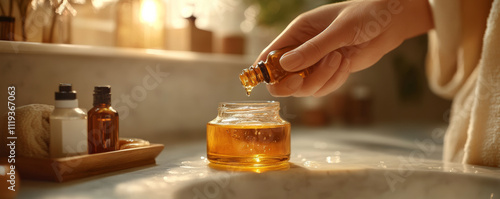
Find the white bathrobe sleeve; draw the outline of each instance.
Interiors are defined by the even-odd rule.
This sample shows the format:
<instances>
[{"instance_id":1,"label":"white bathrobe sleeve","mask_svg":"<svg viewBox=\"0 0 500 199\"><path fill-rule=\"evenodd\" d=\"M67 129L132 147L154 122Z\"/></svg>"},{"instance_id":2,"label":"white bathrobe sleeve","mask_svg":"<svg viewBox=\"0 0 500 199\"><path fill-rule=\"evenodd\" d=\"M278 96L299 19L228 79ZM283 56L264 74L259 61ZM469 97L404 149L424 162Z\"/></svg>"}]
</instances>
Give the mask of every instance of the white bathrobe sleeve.
<instances>
[{"instance_id":1,"label":"white bathrobe sleeve","mask_svg":"<svg viewBox=\"0 0 500 199\"><path fill-rule=\"evenodd\" d=\"M467 0L430 0L435 26L429 33L429 45L427 65L427 75L431 89L437 94L443 97L453 99L450 121L445 138L444 151L444 161L450 161L492 166L500 166L500 134L499 130L500 118L500 91L499 87L500 74L498 70L500 65L500 55L494 53L500 53L500 32L496 32L499 25L498 14L500 10L499 0L495 0L491 9L492 1L486 0L479 1Z\"/></svg>"}]
</instances>

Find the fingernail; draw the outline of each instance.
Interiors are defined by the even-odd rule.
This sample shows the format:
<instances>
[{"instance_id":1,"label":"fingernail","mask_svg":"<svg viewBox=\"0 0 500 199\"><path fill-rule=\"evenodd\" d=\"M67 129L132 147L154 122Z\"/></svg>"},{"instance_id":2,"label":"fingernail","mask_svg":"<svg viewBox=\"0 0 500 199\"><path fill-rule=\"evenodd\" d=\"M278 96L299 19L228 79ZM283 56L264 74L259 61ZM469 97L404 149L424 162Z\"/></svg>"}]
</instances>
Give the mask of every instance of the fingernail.
<instances>
[{"instance_id":1,"label":"fingernail","mask_svg":"<svg viewBox=\"0 0 500 199\"><path fill-rule=\"evenodd\" d=\"M299 53L294 50L289 52L288 52L281 57L280 59L280 63L283 69L291 71L293 71L304 63L304 58L301 53Z\"/></svg>"},{"instance_id":2,"label":"fingernail","mask_svg":"<svg viewBox=\"0 0 500 199\"><path fill-rule=\"evenodd\" d=\"M299 89L299 88L302 84L303 79L300 75L296 74L292 74L287 78L287 82L286 87L291 90L295 90L295 91Z\"/></svg>"}]
</instances>

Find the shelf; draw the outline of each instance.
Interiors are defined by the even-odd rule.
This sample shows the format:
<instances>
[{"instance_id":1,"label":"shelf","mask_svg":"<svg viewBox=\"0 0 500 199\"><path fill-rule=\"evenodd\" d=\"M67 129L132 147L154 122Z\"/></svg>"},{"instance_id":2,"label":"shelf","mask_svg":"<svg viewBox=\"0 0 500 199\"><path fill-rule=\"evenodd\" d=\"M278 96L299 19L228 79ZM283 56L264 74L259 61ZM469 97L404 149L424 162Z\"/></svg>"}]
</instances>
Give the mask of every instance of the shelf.
<instances>
[{"instance_id":1,"label":"shelf","mask_svg":"<svg viewBox=\"0 0 500 199\"><path fill-rule=\"evenodd\" d=\"M0 41L0 54L52 55L68 55L79 56L98 57L142 59L163 60L186 61L195 61L206 62L244 64L252 63L256 57L241 55L234 55L202 53L182 51L174 51L154 49L145 49L125 48L111 47L63 44L52 44L31 42L9 41Z\"/></svg>"}]
</instances>

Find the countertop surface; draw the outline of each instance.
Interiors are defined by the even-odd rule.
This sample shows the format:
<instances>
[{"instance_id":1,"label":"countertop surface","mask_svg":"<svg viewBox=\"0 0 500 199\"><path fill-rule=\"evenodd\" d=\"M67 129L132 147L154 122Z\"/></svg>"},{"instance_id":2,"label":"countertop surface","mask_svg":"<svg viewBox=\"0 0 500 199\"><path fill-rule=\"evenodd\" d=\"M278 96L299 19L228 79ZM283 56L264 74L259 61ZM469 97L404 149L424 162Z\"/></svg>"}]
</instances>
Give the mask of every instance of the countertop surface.
<instances>
[{"instance_id":1,"label":"countertop surface","mask_svg":"<svg viewBox=\"0 0 500 199\"><path fill-rule=\"evenodd\" d=\"M68 198L78 199L93 198L309 198L500 198L500 168L496 168L450 163L444 163L440 160L442 151L442 138L445 128L402 128L323 128L319 129L303 128L292 128L292 151L290 164L273 171L258 170L248 171L222 170L209 165L206 159L206 145L204 140L176 142L175 140L165 141L165 148L156 160L156 164L62 183L22 180L17 198L45 198L49 199Z\"/></svg>"}]
</instances>

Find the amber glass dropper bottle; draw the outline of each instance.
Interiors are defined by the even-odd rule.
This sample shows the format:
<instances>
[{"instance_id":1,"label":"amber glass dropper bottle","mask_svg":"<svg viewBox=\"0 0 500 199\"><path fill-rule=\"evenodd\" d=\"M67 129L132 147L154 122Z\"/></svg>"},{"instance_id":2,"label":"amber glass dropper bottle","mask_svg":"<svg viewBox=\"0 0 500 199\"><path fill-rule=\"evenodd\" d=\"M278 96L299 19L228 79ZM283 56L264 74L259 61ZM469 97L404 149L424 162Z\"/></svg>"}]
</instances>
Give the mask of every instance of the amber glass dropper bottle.
<instances>
[{"instance_id":1,"label":"amber glass dropper bottle","mask_svg":"<svg viewBox=\"0 0 500 199\"><path fill-rule=\"evenodd\" d=\"M106 85L107 86L96 86L94 89L94 95L93 107L88 113L88 154L98 153L117 150L119 149L118 134L119 136L119 116L116 110L111 107L111 90L110 86Z\"/></svg>"},{"instance_id":2,"label":"amber glass dropper bottle","mask_svg":"<svg viewBox=\"0 0 500 199\"><path fill-rule=\"evenodd\" d=\"M258 62L256 66L251 66L247 69L242 70L242 72L239 76L240 80L242 84L245 89L248 96L251 94L252 89L260 83L264 82L271 85L277 83L285 77L291 74L298 74L304 78L312 72L310 67L301 71L295 72L289 72L284 70L281 66L279 61L282 56L287 52L297 47L295 46L290 46L277 50L271 51L268 55L266 61L262 61Z\"/></svg>"}]
</instances>

